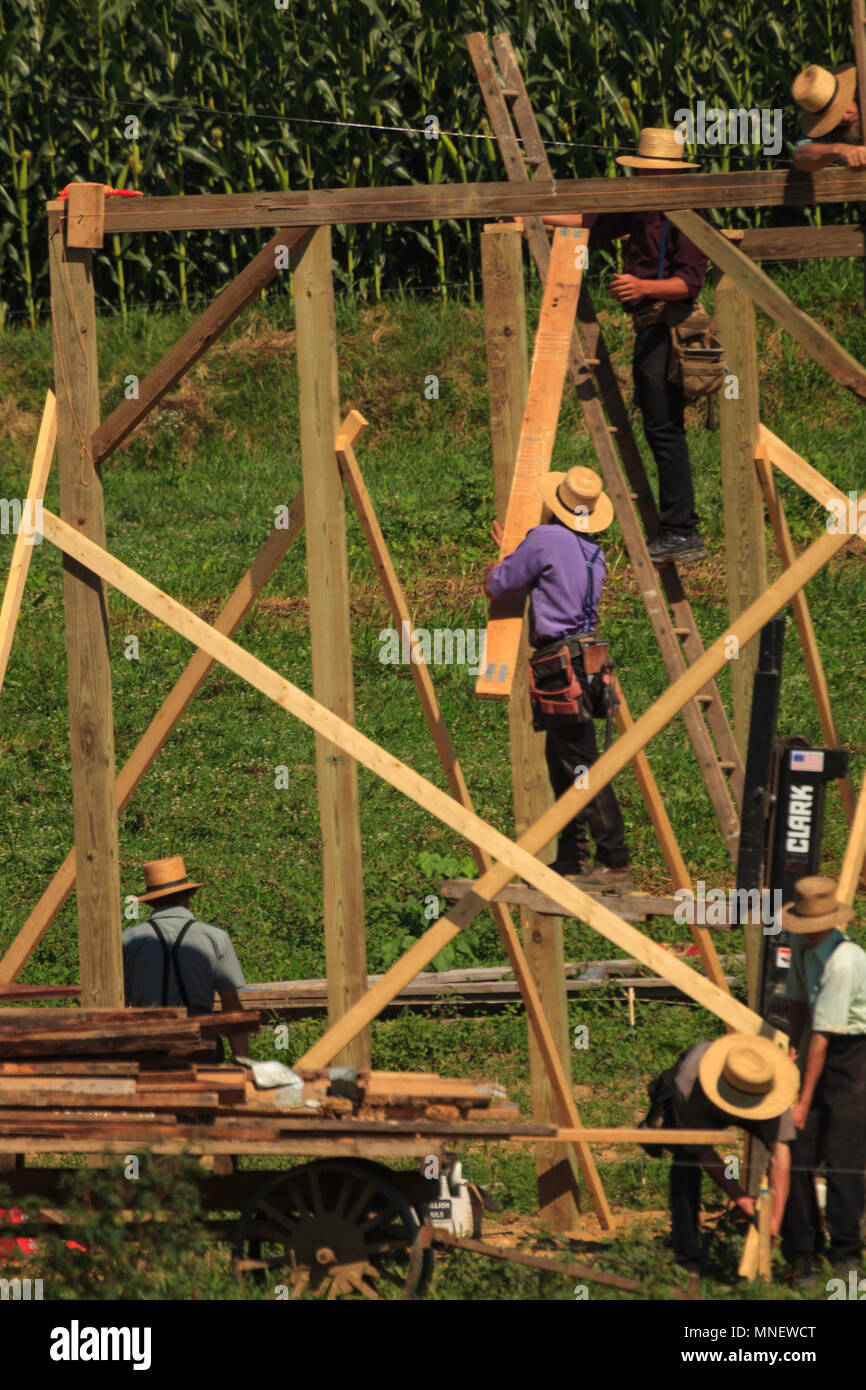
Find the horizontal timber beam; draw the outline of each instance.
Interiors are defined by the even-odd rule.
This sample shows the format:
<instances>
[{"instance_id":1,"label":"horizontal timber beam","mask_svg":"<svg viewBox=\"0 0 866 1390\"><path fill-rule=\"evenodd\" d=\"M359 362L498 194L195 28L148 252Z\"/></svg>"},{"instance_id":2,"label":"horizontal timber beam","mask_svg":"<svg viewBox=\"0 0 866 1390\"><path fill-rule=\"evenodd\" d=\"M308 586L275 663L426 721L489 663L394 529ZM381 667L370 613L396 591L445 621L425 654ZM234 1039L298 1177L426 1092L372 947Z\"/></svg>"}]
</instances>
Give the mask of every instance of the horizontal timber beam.
<instances>
[{"instance_id":1,"label":"horizontal timber beam","mask_svg":"<svg viewBox=\"0 0 866 1390\"><path fill-rule=\"evenodd\" d=\"M749 259L779 261L818 258L863 257L866 244L863 230L856 223L843 225L815 227L811 226L726 230L725 234Z\"/></svg>"},{"instance_id":2,"label":"horizontal timber beam","mask_svg":"<svg viewBox=\"0 0 866 1390\"><path fill-rule=\"evenodd\" d=\"M623 177L532 182L520 185L508 182L425 185L153 197L106 201L104 233L330 225L433 220L437 218L492 218L497 216L612 211L642 211L763 206L806 206L818 203L866 201L866 172L839 168L815 174L771 172L654 175L651 179ZM65 212L66 202L52 201L47 204L48 213Z\"/></svg>"}]
</instances>

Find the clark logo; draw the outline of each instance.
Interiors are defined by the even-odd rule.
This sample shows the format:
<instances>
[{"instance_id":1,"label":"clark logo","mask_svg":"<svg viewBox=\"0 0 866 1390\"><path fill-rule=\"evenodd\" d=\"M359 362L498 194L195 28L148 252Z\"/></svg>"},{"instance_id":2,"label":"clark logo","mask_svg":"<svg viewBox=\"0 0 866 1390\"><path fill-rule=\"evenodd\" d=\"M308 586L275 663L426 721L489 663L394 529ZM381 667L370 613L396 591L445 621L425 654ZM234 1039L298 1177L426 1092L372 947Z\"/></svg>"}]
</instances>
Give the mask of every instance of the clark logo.
<instances>
[{"instance_id":1,"label":"clark logo","mask_svg":"<svg viewBox=\"0 0 866 1390\"><path fill-rule=\"evenodd\" d=\"M808 855L813 806L814 788L809 783L798 786L792 786L790 795L786 843L786 852L795 855Z\"/></svg>"}]
</instances>

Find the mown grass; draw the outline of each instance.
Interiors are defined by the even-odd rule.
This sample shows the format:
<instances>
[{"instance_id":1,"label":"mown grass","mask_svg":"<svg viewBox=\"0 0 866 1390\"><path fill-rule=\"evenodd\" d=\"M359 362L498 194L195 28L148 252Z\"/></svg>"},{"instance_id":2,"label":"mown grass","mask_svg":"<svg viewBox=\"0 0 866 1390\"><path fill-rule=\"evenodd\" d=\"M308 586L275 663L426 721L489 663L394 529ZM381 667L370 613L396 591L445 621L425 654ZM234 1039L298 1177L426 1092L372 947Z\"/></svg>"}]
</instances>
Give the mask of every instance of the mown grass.
<instances>
[{"instance_id":1,"label":"mown grass","mask_svg":"<svg viewBox=\"0 0 866 1390\"><path fill-rule=\"evenodd\" d=\"M313 735L228 672L216 670L120 818L122 894L140 889L142 861L181 852L192 875L205 879L197 910L231 932L249 981L302 978L325 974ZM122 560L211 620L301 483L293 327L285 300L249 311L105 470L108 545ZM343 408L358 407L371 423L356 451L418 626L483 629L482 566L491 553L492 491L481 307L408 300L385 309L343 299L338 308ZM72 843L61 565L56 550L36 546L0 709L0 950L9 944ZM382 969L428 926L424 903L443 877L466 871L468 848L424 811L360 769L368 957L371 970ZM570 1006L570 1024L587 1023L591 1046L575 1053L574 1079L587 1123L631 1123L645 1108L645 1082L693 1041L716 1034L718 1025L689 1003L639 1002L633 1035L621 990L610 986ZM763 420L844 490L861 489L862 409L759 315ZM357 725L440 787L445 786L407 668L380 663L381 632L391 625L359 525L349 510L348 526ZM432 1017L405 1016L373 1024L374 1066L484 1075L507 1085L529 1116L527 1030L521 1009L469 1022L440 1007ZM859 626L866 613L863 559L846 553L814 579L808 592L838 722L858 784L866 762L866 714L860 694L866 667ZM110 614L118 766L126 759L191 654L188 645L113 592ZM465 667L439 666L432 673L479 815L512 833L506 709L473 698L474 678ZM52 359L50 331L44 327L0 337L0 494L22 496ZM691 873L725 887L734 877L680 721L675 721L650 745L649 756ZM605 544L610 574L602 614L633 714L644 711L669 683L615 526ZM305 690L311 687L303 540L297 541L237 637L243 645ZM726 625L719 443L698 406L688 412L697 497L712 558L688 571L688 589L706 643ZM795 300L828 324L855 357L866 358L860 267L829 261L777 273ZM103 418L119 400L127 374L142 376L189 322L182 314L99 321ZM431 1297L572 1297L568 1283L453 1256ZM527 1215L535 1209L534 1161L523 1149L477 1145L463 1152L467 1168L507 1209ZM667 1164L604 1152L599 1168L613 1206L659 1211L664 1205ZM789 616L779 733L822 738L794 626ZM669 881L634 780L629 771L617 778L639 885L660 890ZM22 978L63 983L77 979L74 896L35 953ZM610 1266L670 1280L661 1231L618 1239ZM487 913L438 964L501 963L504 951ZM566 394L553 466L593 461L575 401ZM709 1243L706 1295L735 1298L736 1237ZM825 518L818 505L781 480L792 531L799 546L820 533ZM823 867L837 872L848 835L839 797L827 796ZM565 922L566 960L622 954L578 922ZM599 302L624 385L628 388L630 340L619 308L602 296ZM289 1057L297 1057L325 1025L316 1019L291 1026ZM646 929L657 941L686 942L688 929L659 918ZM258 1056L276 1055L268 1027L256 1042ZM424 398L428 375L439 376L439 399ZM275 787L275 768L289 767L288 789ZM139 659L124 658L128 636L138 637ZM54 472L45 502L60 509ZM12 539L2 537L0 563L5 572ZM768 532L771 576L779 571Z\"/></svg>"}]
</instances>

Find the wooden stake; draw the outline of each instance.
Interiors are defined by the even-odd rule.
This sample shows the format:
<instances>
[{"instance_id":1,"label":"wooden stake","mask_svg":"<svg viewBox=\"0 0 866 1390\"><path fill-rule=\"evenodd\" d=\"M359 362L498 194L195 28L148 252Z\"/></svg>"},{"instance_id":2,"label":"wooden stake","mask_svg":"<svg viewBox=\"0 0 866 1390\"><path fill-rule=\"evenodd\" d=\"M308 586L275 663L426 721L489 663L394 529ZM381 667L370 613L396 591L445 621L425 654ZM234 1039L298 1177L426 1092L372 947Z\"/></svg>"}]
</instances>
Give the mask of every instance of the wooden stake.
<instances>
[{"instance_id":1,"label":"wooden stake","mask_svg":"<svg viewBox=\"0 0 866 1390\"><path fill-rule=\"evenodd\" d=\"M507 511L505 516L499 560L507 558L523 540L528 530L541 520L543 504L537 485L549 469L556 434L589 232L578 229L557 228L544 291ZM513 686L525 601L523 593L513 592L492 601L487 629L486 650L487 668L478 677L475 694L482 698L507 699Z\"/></svg>"},{"instance_id":2,"label":"wooden stake","mask_svg":"<svg viewBox=\"0 0 866 1390\"><path fill-rule=\"evenodd\" d=\"M69 186L67 209L66 243L68 248L101 248L103 244L103 234L105 210L105 184L77 181Z\"/></svg>"},{"instance_id":3,"label":"wooden stake","mask_svg":"<svg viewBox=\"0 0 866 1390\"><path fill-rule=\"evenodd\" d=\"M528 389L526 322L521 229L514 224L493 224L481 236L485 329L494 483L499 523L505 522L512 488ZM544 734L533 730L528 690L528 633L523 620L509 705L509 726L515 831L520 836L547 808L553 799L544 757ZM566 1078L573 1075L564 969L564 952L561 917L545 917L524 906L520 908L521 939L530 971L560 1055ZM560 1233L575 1229L580 1215L576 1157L556 1144L539 1144L535 1150L539 1205L544 1218ZM562 1113L538 1043L529 1027L529 1057L534 1119L541 1123L558 1123Z\"/></svg>"},{"instance_id":4,"label":"wooden stake","mask_svg":"<svg viewBox=\"0 0 866 1390\"><path fill-rule=\"evenodd\" d=\"M117 811L122 811L186 711L214 665L214 659L197 650L116 778ZM287 528L275 528L214 622L215 631L230 635L237 630L298 534L304 523L303 492L299 492L288 507ZM74 888L76 879L76 858L74 848L66 857L0 961L0 985L16 979Z\"/></svg>"},{"instance_id":5,"label":"wooden stake","mask_svg":"<svg viewBox=\"0 0 866 1390\"><path fill-rule=\"evenodd\" d=\"M294 263L302 459L306 513L306 541L314 697L348 724L355 723L344 496L334 448L340 425L337 349L330 230L324 227L313 234ZM367 974L357 765L341 748L317 736L316 749L322 847L323 905L330 1019L333 1024L364 995ZM342 1052L338 1063L363 1068L370 1066L369 1037L365 1029Z\"/></svg>"},{"instance_id":6,"label":"wooden stake","mask_svg":"<svg viewBox=\"0 0 866 1390\"><path fill-rule=\"evenodd\" d=\"M120 890L111 673L106 588L99 578L69 556L64 556L64 576L72 786L78 877L78 932L83 1007L122 1007L124 1002L120 921ZM105 542L102 479L91 453L91 437L99 419L99 391L92 253L86 249L66 249L57 217L49 220L49 247L57 404L57 450L62 514L79 535L102 547Z\"/></svg>"},{"instance_id":7,"label":"wooden stake","mask_svg":"<svg viewBox=\"0 0 866 1390\"><path fill-rule=\"evenodd\" d=\"M864 777L840 874L837 889L837 901L852 906L857 884L862 872L866 851L866 777Z\"/></svg>"},{"instance_id":8,"label":"wooden stake","mask_svg":"<svg viewBox=\"0 0 866 1390\"><path fill-rule=\"evenodd\" d=\"M866 370L837 341L830 333L796 306L772 280L753 262L693 211L674 211L667 214L674 223L691 240L760 307L795 339L813 359L837 380L861 398L866 397Z\"/></svg>"},{"instance_id":9,"label":"wooden stake","mask_svg":"<svg viewBox=\"0 0 866 1390\"><path fill-rule=\"evenodd\" d=\"M56 400L53 390L48 388L33 460L25 507L22 511L22 523L15 540L9 574L0 609L0 692L3 685L13 638L33 549L33 538L25 530L25 522L30 526L35 520L34 502L42 502L55 446L57 429Z\"/></svg>"},{"instance_id":10,"label":"wooden stake","mask_svg":"<svg viewBox=\"0 0 866 1390\"><path fill-rule=\"evenodd\" d=\"M792 607L799 634L804 657L825 740L828 746L836 748L841 742L832 710L829 693L805 590L792 597ZM755 455L755 463L779 553L785 567L790 567L796 558L781 498L776 487L775 478L763 444L758 444ZM837 781L850 828L853 823L855 808L855 797L850 777L847 773Z\"/></svg>"}]
</instances>

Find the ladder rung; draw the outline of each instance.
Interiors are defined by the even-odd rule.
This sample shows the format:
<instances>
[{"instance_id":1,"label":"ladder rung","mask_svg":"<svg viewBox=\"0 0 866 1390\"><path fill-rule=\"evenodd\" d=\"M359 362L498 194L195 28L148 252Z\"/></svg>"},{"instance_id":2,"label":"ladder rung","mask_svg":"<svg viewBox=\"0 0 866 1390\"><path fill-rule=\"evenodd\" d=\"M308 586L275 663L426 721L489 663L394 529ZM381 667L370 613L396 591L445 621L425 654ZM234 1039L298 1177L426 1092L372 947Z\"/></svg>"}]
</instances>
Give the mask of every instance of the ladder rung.
<instances>
[{"instance_id":1,"label":"ladder rung","mask_svg":"<svg viewBox=\"0 0 866 1390\"><path fill-rule=\"evenodd\" d=\"M600 364L600 358L586 358L586 366L592 367L596 366Z\"/></svg>"},{"instance_id":2,"label":"ladder rung","mask_svg":"<svg viewBox=\"0 0 866 1390\"><path fill-rule=\"evenodd\" d=\"M735 770L736 765L734 762L728 761L722 761L719 765L723 771L728 772Z\"/></svg>"},{"instance_id":3,"label":"ladder rung","mask_svg":"<svg viewBox=\"0 0 866 1390\"><path fill-rule=\"evenodd\" d=\"M527 156L524 162L534 169L546 163L546 155L540 156Z\"/></svg>"},{"instance_id":4,"label":"ladder rung","mask_svg":"<svg viewBox=\"0 0 866 1390\"><path fill-rule=\"evenodd\" d=\"M674 627L673 630L674 634L678 637L686 637L690 635L691 629L687 627Z\"/></svg>"},{"instance_id":5,"label":"ladder rung","mask_svg":"<svg viewBox=\"0 0 866 1390\"><path fill-rule=\"evenodd\" d=\"M630 500L634 501L638 499L638 493L634 492L629 492L628 495Z\"/></svg>"},{"instance_id":6,"label":"ladder rung","mask_svg":"<svg viewBox=\"0 0 866 1390\"><path fill-rule=\"evenodd\" d=\"M521 94L520 88L507 87L503 87L502 92L503 97L510 100L518 98Z\"/></svg>"},{"instance_id":7,"label":"ladder rung","mask_svg":"<svg viewBox=\"0 0 866 1390\"><path fill-rule=\"evenodd\" d=\"M714 696L707 694L700 694L695 697L699 704L706 705L713 702Z\"/></svg>"}]
</instances>

